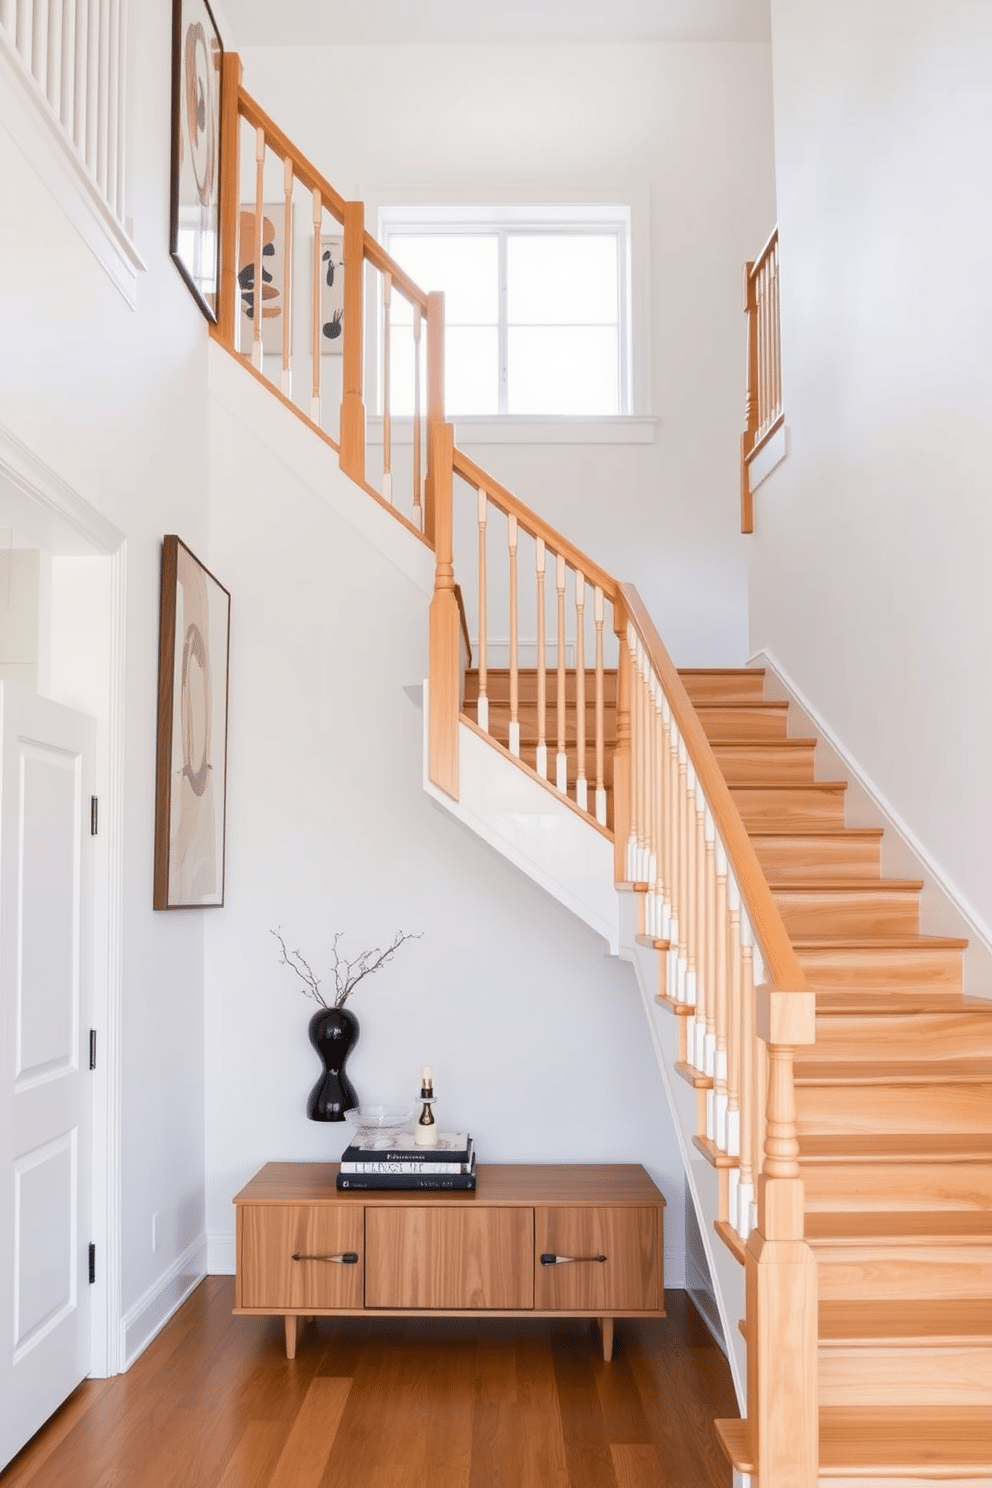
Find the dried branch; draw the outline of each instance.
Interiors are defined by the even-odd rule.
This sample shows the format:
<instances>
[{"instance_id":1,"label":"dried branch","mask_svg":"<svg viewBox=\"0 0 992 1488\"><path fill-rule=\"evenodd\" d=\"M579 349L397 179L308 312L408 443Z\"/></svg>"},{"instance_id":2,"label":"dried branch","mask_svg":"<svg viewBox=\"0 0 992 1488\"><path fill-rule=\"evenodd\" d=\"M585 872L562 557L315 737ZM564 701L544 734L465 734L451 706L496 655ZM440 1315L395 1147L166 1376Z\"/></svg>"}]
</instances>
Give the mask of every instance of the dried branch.
<instances>
[{"instance_id":1,"label":"dried branch","mask_svg":"<svg viewBox=\"0 0 992 1488\"><path fill-rule=\"evenodd\" d=\"M339 944L344 932L335 932L332 943L332 968L335 984L334 1004L329 1004L319 991L319 982L309 965L298 950L288 951L280 931L272 930L282 949L280 960L294 971L306 985L306 995L311 996L323 1006L343 1007L359 983L366 977L380 970L392 960L399 947L407 940L421 938L422 933L396 932L390 944L384 948L377 946L364 951L352 960L345 959L340 953Z\"/></svg>"}]
</instances>

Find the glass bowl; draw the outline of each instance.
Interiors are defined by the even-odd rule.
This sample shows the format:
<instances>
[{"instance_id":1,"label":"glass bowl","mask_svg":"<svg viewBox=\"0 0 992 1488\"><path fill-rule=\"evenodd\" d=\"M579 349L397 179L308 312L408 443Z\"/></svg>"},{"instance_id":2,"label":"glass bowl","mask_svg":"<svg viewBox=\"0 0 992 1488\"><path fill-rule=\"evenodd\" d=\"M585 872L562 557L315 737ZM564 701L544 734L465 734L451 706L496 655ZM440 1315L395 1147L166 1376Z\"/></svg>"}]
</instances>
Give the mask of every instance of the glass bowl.
<instances>
[{"instance_id":1,"label":"glass bowl","mask_svg":"<svg viewBox=\"0 0 992 1488\"><path fill-rule=\"evenodd\" d=\"M387 1149L395 1145L404 1132L410 1133L414 1111L412 1107L395 1104L361 1104L345 1112L346 1119L355 1127L355 1139L364 1145L377 1149Z\"/></svg>"}]
</instances>

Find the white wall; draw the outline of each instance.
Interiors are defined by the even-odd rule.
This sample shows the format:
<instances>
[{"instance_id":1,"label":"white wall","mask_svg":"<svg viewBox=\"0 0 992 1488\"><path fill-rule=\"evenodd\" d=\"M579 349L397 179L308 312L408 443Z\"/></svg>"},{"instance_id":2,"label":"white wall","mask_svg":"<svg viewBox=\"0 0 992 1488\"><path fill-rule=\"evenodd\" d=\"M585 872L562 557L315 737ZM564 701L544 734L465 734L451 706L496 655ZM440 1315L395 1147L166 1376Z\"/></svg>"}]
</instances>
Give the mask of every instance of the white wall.
<instances>
[{"instance_id":1,"label":"white wall","mask_svg":"<svg viewBox=\"0 0 992 1488\"><path fill-rule=\"evenodd\" d=\"M909 0L897 6L886 0L772 0L777 182L780 221L784 400L792 454L756 494L756 534L750 541L751 647L772 652L984 923L992 926L992 886L986 865L992 828L992 793L983 744L992 728L989 645L992 628L992 438L992 297L988 269L992 206L986 183L992 144L992 10L965 0Z\"/></svg>"},{"instance_id":2,"label":"white wall","mask_svg":"<svg viewBox=\"0 0 992 1488\"><path fill-rule=\"evenodd\" d=\"M404 689L419 686L427 667L427 608L433 568L429 555L387 515L371 510L409 549L402 572L354 525L373 504L338 472L334 457L237 369L245 387L238 415L215 398L211 419L211 553L232 594L227 903L207 924L207 1202L211 1270L234 1268L232 1197L264 1161L338 1158L350 1128L306 1120L306 1098L321 1069L306 1036L313 1005L279 959L273 926L324 975L337 929L346 955L389 939L396 929L423 933L354 995L362 1036L349 1067L362 1100L413 1101L422 1063L433 1064L441 1126L472 1131L482 1161L637 1161L646 1164L672 1205L666 1219L671 1284L682 1284L683 1181L677 1145L632 970L605 955L605 943L430 801L422 788L422 714ZM286 463L285 452L301 439L312 445L309 474Z\"/></svg>"},{"instance_id":3,"label":"white wall","mask_svg":"<svg viewBox=\"0 0 992 1488\"><path fill-rule=\"evenodd\" d=\"M738 461L744 356L740 266L763 242L774 221L769 52L767 45L642 45L632 46L321 47L245 49L245 85L346 198L445 202L636 201L634 299L646 308L635 327L649 369L634 410L657 416L653 445L473 445L467 424L459 425L458 440L482 464L618 577L637 583L675 659L684 664L739 663L746 650L746 579L738 511Z\"/></svg>"},{"instance_id":4,"label":"white wall","mask_svg":"<svg viewBox=\"0 0 992 1488\"><path fill-rule=\"evenodd\" d=\"M160 546L161 534L177 530L196 551L206 554L206 339L203 319L168 257L171 17L167 6L131 0L127 212L149 271L140 276L136 311L125 302L4 126L0 123L0 179L3 183L5 229L0 238L0 424L75 493L110 520L126 538L123 902L116 919L123 922L123 1311L130 1318L132 1342L140 1342L145 1304L155 1313L154 1289L203 1233L202 913L154 914L151 910ZM101 713L99 753L107 759L108 655L52 663L60 699ZM158 1253L151 1249L151 1215L160 1213ZM63 638L74 629L70 612L61 614Z\"/></svg>"}]
</instances>

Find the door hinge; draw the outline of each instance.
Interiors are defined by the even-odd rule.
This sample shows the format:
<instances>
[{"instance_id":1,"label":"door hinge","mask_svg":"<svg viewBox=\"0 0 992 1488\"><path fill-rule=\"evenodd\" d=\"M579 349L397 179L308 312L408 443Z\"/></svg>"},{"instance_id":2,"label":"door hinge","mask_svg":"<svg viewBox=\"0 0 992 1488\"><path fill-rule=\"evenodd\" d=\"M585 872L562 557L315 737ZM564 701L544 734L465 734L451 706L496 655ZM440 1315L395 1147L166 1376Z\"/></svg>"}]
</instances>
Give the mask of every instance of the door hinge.
<instances>
[{"instance_id":1,"label":"door hinge","mask_svg":"<svg viewBox=\"0 0 992 1488\"><path fill-rule=\"evenodd\" d=\"M96 1280L96 1248L95 1243L91 1242L88 1248L88 1278L90 1284L94 1284Z\"/></svg>"},{"instance_id":2,"label":"door hinge","mask_svg":"<svg viewBox=\"0 0 992 1488\"><path fill-rule=\"evenodd\" d=\"M91 796L90 825L91 836L98 835L98 825L99 809L98 796Z\"/></svg>"},{"instance_id":3,"label":"door hinge","mask_svg":"<svg viewBox=\"0 0 992 1488\"><path fill-rule=\"evenodd\" d=\"M96 1070L97 1064L97 1029L91 1028L89 1032L89 1069L92 1071Z\"/></svg>"}]
</instances>

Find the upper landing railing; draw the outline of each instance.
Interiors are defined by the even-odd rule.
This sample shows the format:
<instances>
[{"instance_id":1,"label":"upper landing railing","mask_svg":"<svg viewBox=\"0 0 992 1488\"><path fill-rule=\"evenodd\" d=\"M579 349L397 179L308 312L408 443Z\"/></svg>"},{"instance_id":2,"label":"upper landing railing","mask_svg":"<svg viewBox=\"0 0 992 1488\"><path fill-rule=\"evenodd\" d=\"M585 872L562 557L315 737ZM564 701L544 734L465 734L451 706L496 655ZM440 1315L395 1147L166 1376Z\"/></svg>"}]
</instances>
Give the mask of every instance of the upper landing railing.
<instances>
[{"instance_id":1,"label":"upper landing railing","mask_svg":"<svg viewBox=\"0 0 992 1488\"><path fill-rule=\"evenodd\" d=\"M719 1224L748 1267L748 1429L762 1488L812 1488L817 1480L815 1263L803 1239L804 1203L798 1160L793 1065L795 1047L813 1041L813 1000L729 789L682 682L634 588L619 583L455 447L453 426L443 416L443 296L423 293L365 230L362 204L344 201L241 87L239 58L227 55L222 79L221 282L217 338L339 453L341 468L435 551L435 586L429 614L428 771L434 785L458 799L460 731L465 720L465 610L476 662L477 728L614 843L615 878L640 892L643 932L660 953L660 995L680 1018L683 1062L709 1092L698 1142L722 1172ZM367 365L377 367L375 441L366 413ZM524 670L534 694L521 695Z\"/></svg>"},{"instance_id":2,"label":"upper landing railing","mask_svg":"<svg viewBox=\"0 0 992 1488\"><path fill-rule=\"evenodd\" d=\"M747 318L747 383L745 421L741 450L741 531L747 535L753 532L753 498L751 484L751 464L784 423L781 370L779 282L779 240L776 226L756 261L744 265L744 307Z\"/></svg>"}]
</instances>

